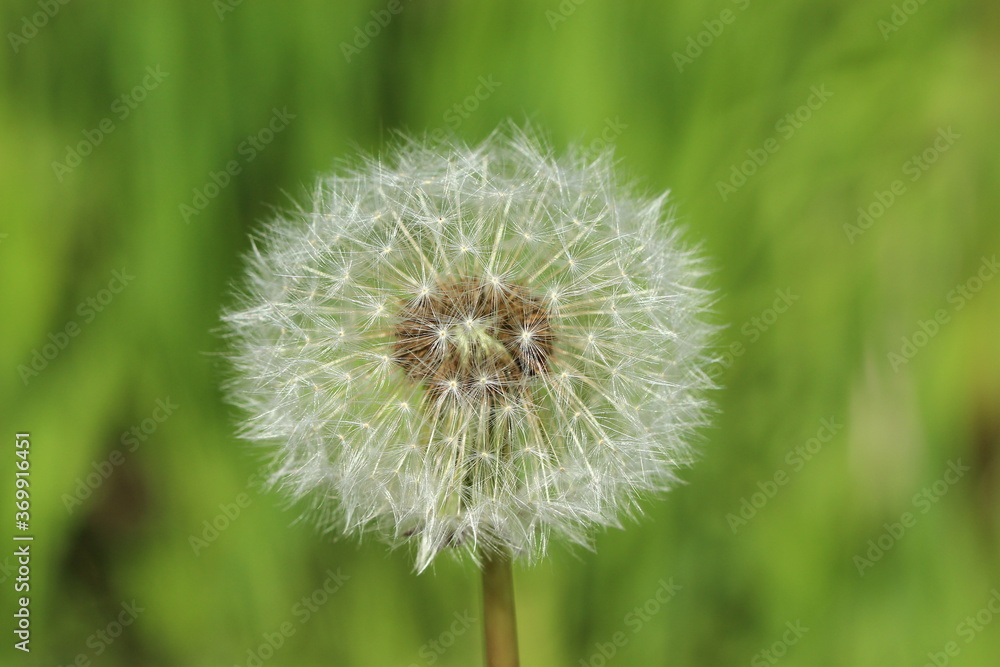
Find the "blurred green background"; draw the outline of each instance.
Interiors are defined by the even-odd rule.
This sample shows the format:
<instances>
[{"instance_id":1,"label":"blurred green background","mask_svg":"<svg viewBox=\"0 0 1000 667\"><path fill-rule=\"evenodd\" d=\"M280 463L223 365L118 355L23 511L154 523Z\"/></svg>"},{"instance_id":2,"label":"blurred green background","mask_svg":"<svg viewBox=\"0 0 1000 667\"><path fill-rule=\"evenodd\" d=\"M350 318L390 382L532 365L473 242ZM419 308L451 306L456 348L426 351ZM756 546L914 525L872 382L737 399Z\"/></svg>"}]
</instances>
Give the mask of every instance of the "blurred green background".
<instances>
[{"instance_id":1,"label":"blurred green background","mask_svg":"<svg viewBox=\"0 0 1000 667\"><path fill-rule=\"evenodd\" d=\"M5 665L480 665L476 570L444 559L421 577L411 574L412 557L375 543L319 537L275 496L257 491L257 456L232 436L235 416L220 398L218 317L254 225L301 200L313 178L359 150L377 152L397 131L446 131L476 142L508 116L544 127L559 150L572 142L616 144L623 171L651 192L671 189L682 220L716 265L717 320L729 324L719 340L719 414L684 485L649 507L641 522L597 536L595 553L556 546L541 565L516 571L523 665L995 665L1000 647L1000 279L996 279L1000 204L1000 7L994 2L606 2L599 0L516 2L68 2L4 2L0 150L3 405L2 506L12 514L14 432L31 431L34 636L30 656L13 650L12 515L0 557Z\"/></svg>"}]
</instances>

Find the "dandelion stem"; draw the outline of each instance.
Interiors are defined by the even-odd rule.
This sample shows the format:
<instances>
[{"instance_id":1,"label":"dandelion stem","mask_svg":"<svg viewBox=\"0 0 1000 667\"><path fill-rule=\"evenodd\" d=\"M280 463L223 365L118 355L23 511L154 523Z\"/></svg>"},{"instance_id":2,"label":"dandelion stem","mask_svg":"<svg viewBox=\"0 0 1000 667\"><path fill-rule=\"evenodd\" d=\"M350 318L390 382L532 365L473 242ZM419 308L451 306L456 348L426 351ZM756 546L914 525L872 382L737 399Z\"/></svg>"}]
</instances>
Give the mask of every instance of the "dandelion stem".
<instances>
[{"instance_id":1,"label":"dandelion stem","mask_svg":"<svg viewBox=\"0 0 1000 667\"><path fill-rule=\"evenodd\" d=\"M480 552L482 560L485 667L518 667L519 663L518 654L511 556L507 552L493 553Z\"/></svg>"}]
</instances>

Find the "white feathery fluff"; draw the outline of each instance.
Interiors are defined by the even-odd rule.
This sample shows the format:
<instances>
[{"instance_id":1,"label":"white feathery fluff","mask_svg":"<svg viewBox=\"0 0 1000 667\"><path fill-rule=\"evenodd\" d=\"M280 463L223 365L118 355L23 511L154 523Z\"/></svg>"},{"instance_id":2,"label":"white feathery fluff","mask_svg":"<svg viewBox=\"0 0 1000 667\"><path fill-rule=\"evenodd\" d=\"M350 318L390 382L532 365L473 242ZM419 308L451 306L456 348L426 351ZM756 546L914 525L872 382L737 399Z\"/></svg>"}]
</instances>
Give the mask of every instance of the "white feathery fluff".
<instances>
[{"instance_id":1,"label":"white feathery fluff","mask_svg":"<svg viewBox=\"0 0 1000 667\"><path fill-rule=\"evenodd\" d=\"M617 181L610 151L596 156L577 150L560 159L535 135L509 124L478 145L406 139L381 159L369 159L318 182L310 207L272 221L255 238L236 307L224 314L234 372L227 388L230 401L246 411L240 435L271 448L271 482L295 501L303 500L324 531L375 532L394 545L416 543L416 569L423 570L445 548L472 556L502 551L531 559L543 554L552 535L586 545L595 527L619 524L646 494L667 489L690 458L689 440L707 412L706 344L713 329L704 319L711 294L704 286L705 265L680 237L665 195L646 199Z\"/></svg>"}]
</instances>

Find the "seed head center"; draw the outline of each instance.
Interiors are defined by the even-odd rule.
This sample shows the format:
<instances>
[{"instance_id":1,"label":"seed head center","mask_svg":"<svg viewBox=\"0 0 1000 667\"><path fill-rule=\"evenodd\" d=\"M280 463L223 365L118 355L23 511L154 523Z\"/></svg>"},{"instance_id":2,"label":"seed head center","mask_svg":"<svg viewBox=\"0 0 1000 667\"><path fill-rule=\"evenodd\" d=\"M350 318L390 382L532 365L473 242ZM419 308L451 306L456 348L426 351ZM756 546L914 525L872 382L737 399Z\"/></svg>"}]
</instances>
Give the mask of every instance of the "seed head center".
<instances>
[{"instance_id":1,"label":"seed head center","mask_svg":"<svg viewBox=\"0 0 1000 667\"><path fill-rule=\"evenodd\" d=\"M393 359L413 381L422 383L436 396L457 392L469 394L487 392L500 395L510 394L527 379L547 372L555 340L546 304L522 286L497 279L460 278L442 281L433 289L421 292L402 307L396 323Z\"/></svg>"}]
</instances>

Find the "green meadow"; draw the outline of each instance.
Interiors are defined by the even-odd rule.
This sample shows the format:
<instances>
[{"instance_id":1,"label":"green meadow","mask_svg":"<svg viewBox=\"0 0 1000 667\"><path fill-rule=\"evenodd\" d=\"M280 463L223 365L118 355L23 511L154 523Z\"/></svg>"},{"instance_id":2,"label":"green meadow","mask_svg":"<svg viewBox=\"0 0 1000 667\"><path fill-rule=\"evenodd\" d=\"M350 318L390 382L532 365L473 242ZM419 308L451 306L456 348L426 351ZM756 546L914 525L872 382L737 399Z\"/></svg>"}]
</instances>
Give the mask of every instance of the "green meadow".
<instances>
[{"instance_id":1,"label":"green meadow","mask_svg":"<svg viewBox=\"0 0 1000 667\"><path fill-rule=\"evenodd\" d=\"M614 149L622 176L650 195L668 190L686 237L710 259L717 336L713 424L699 433L697 461L670 494L646 501L644 515L594 537L594 551L555 543L544 562L515 569L522 662L525 667L683 666L988 667L1000 656L1000 137L1000 6L987 0L875 2L613 2L602 0L251 2L71 2L4 2L0 108L0 265L3 447L1 451L3 665L465 667L481 665L478 571L446 557L416 576L411 553L370 541L320 534L277 494L260 489L263 453L234 437L238 413L223 401L220 385L227 374L218 328L254 228L306 201L314 178L394 143L398 132L479 141L508 118L537 127L559 151L573 144ZM29 433L30 525L24 532L14 523L18 433ZM16 649L20 599L30 594L30 654ZM32 535L27 592L17 586L19 535Z\"/></svg>"}]
</instances>

